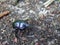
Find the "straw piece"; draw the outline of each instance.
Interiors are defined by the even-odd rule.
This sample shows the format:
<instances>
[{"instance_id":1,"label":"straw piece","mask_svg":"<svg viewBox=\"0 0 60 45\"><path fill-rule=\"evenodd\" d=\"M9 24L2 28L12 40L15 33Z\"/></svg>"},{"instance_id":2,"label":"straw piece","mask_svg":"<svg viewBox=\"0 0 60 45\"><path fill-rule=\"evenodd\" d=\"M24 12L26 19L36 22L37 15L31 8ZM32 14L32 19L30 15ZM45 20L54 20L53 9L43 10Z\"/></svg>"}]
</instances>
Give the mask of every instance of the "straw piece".
<instances>
[{"instance_id":1,"label":"straw piece","mask_svg":"<svg viewBox=\"0 0 60 45\"><path fill-rule=\"evenodd\" d=\"M47 7L55 0L50 0L46 1L43 5L46 7Z\"/></svg>"}]
</instances>

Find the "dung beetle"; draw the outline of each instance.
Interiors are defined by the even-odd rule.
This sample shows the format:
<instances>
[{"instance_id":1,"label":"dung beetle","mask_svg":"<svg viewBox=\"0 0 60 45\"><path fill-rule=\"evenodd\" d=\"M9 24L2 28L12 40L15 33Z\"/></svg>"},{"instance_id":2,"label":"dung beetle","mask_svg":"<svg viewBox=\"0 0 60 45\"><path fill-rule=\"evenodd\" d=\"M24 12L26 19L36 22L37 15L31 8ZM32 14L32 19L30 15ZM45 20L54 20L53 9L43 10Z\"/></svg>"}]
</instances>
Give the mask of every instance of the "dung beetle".
<instances>
[{"instance_id":1,"label":"dung beetle","mask_svg":"<svg viewBox=\"0 0 60 45\"><path fill-rule=\"evenodd\" d=\"M18 35L17 37L19 31L23 31L29 27L29 26L28 22L27 22L23 20L17 20L13 22L12 25L15 30L15 35L18 39Z\"/></svg>"},{"instance_id":2,"label":"dung beetle","mask_svg":"<svg viewBox=\"0 0 60 45\"><path fill-rule=\"evenodd\" d=\"M12 25L13 25L13 28L21 30L23 30L29 27L29 25L26 21L22 20L17 20L15 21L14 21Z\"/></svg>"}]
</instances>

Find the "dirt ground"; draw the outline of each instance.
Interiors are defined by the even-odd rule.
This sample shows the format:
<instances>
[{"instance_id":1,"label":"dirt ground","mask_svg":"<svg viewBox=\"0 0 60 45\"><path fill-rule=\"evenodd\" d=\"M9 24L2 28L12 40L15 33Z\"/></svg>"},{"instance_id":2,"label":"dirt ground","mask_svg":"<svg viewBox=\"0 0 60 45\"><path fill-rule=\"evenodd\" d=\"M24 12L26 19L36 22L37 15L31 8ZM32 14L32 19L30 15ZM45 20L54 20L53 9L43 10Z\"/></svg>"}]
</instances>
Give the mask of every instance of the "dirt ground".
<instances>
[{"instance_id":1,"label":"dirt ground","mask_svg":"<svg viewBox=\"0 0 60 45\"><path fill-rule=\"evenodd\" d=\"M0 45L60 45L60 4L59 0L53 0L55 1L51 3L48 7L44 7L43 3L44 5L44 2L48 1L46 0L0 0L0 15L2 12L2 15L4 11L9 11L11 12L7 15L0 18ZM15 36L15 34L14 30L16 30L12 27L12 23L16 20L25 20L28 19L27 21L32 27L28 29L26 29L26 30L22 32L18 32L19 39L18 37L18 40Z\"/></svg>"}]
</instances>

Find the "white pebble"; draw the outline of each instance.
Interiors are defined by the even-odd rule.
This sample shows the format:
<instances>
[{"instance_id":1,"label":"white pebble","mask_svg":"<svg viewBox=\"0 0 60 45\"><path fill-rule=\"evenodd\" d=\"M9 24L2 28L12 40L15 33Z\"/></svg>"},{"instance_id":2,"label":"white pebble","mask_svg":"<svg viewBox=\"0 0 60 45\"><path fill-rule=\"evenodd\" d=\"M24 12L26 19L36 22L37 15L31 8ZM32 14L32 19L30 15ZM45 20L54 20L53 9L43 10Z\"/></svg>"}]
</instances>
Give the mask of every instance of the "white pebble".
<instances>
[{"instance_id":1,"label":"white pebble","mask_svg":"<svg viewBox=\"0 0 60 45\"><path fill-rule=\"evenodd\" d=\"M32 10L29 11L29 12L34 14L36 13Z\"/></svg>"}]
</instances>

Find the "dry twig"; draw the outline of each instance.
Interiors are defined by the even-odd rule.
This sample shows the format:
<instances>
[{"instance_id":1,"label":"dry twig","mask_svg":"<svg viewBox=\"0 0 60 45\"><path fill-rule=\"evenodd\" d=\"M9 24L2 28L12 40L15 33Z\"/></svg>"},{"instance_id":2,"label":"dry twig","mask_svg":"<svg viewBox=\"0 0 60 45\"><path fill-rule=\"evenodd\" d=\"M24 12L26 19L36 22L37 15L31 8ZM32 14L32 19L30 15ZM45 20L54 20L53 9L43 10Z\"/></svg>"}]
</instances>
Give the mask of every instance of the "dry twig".
<instances>
[{"instance_id":1,"label":"dry twig","mask_svg":"<svg viewBox=\"0 0 60 45\"><path fill-rule=\"evenodd\" d=\"M0 18L9 14L11 12L9 11L5 11L2 13L0 13Z\"/></svg>"}]
</instances>

